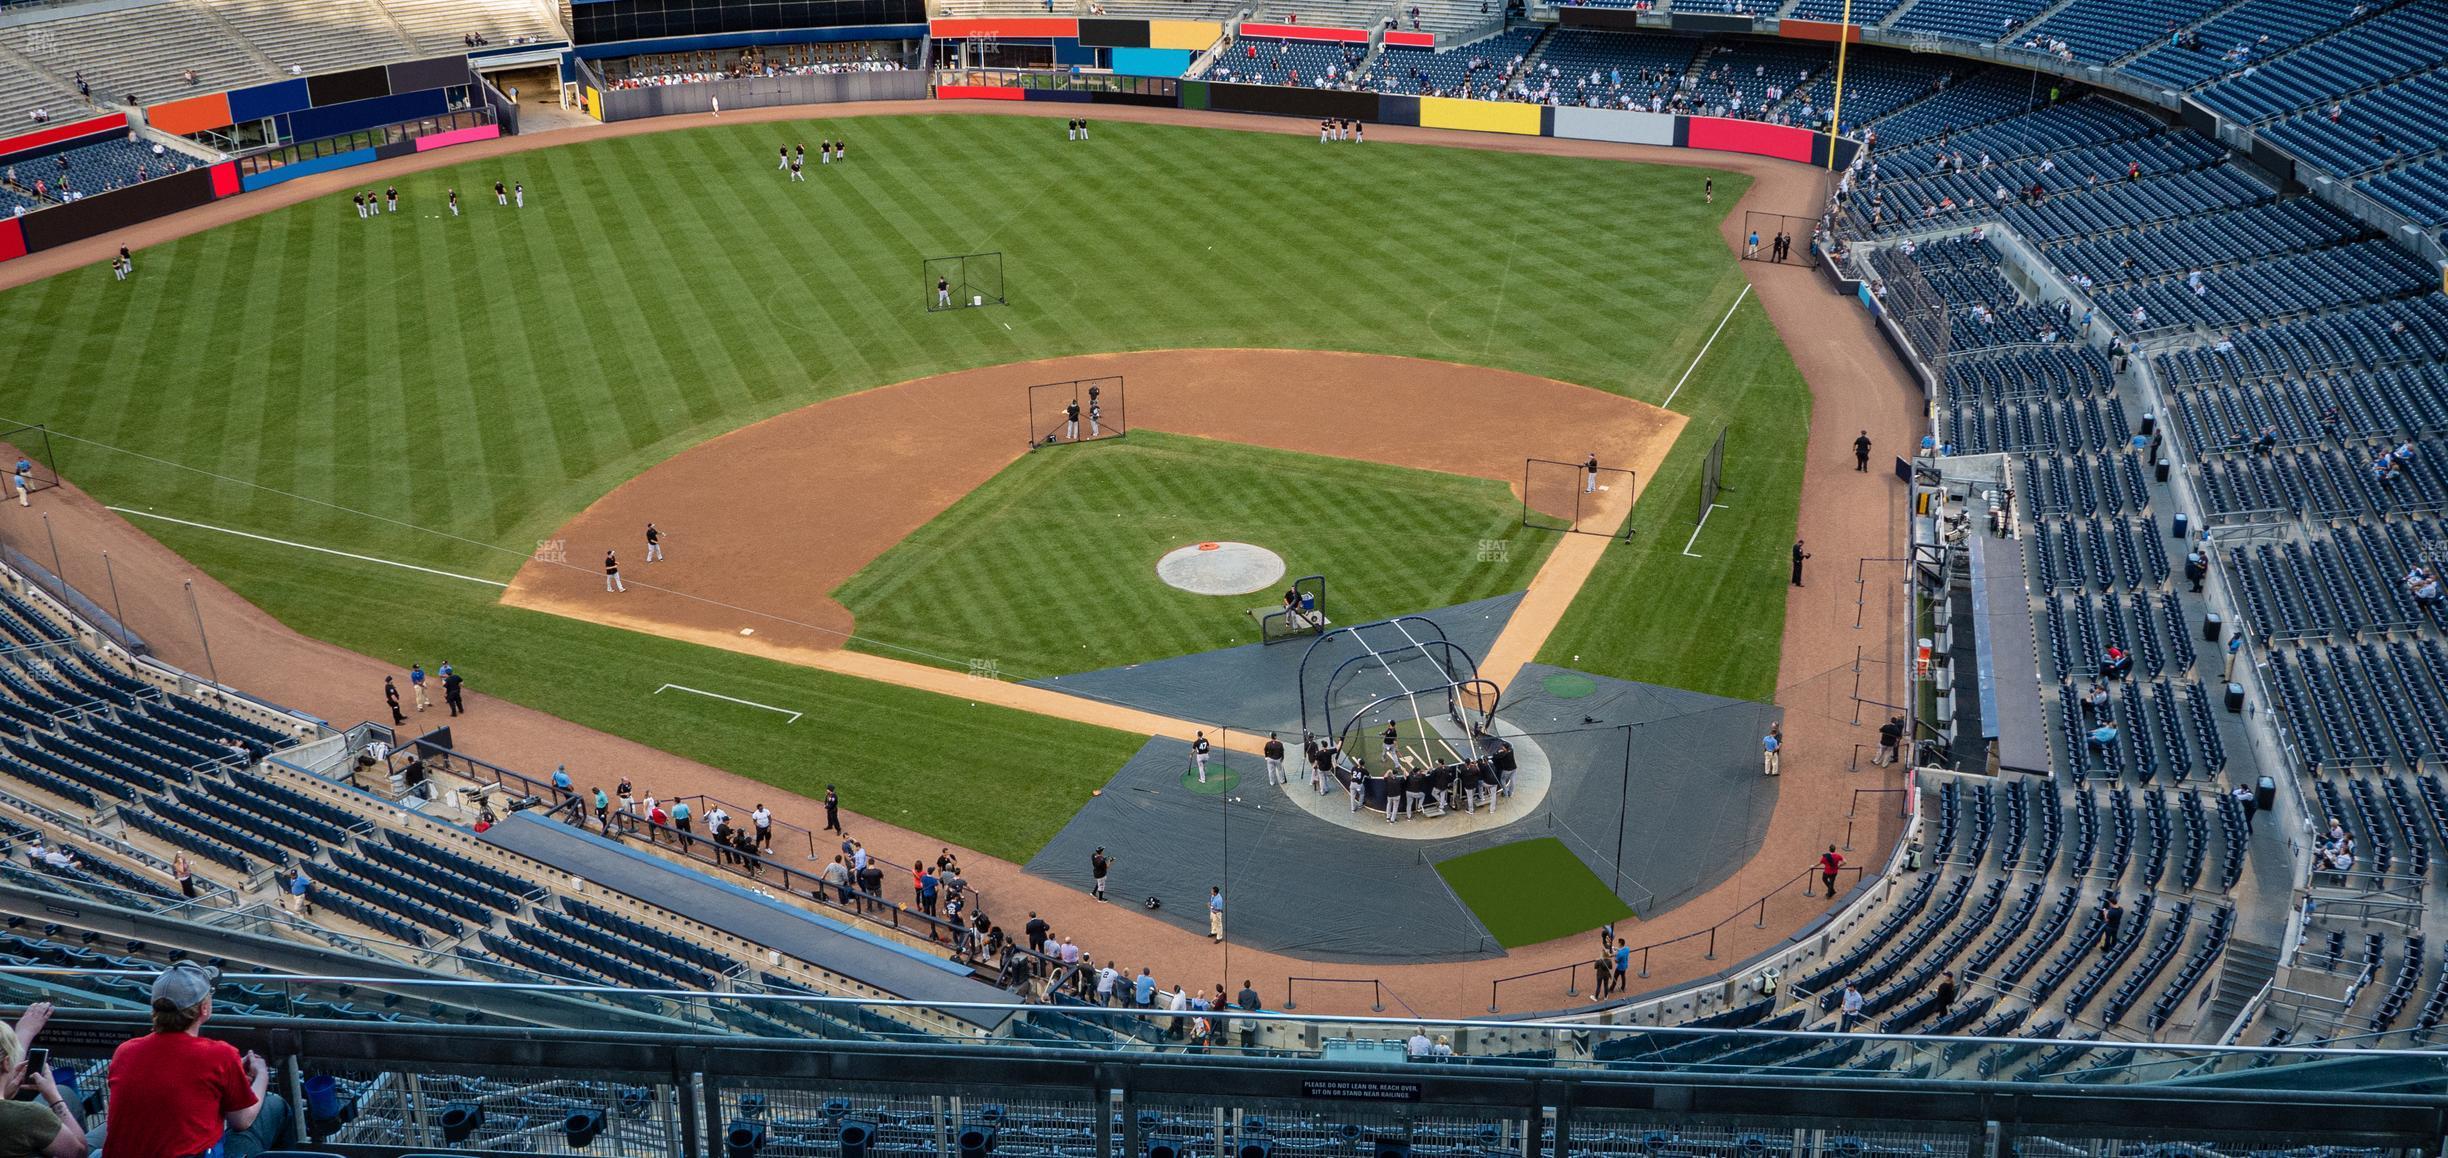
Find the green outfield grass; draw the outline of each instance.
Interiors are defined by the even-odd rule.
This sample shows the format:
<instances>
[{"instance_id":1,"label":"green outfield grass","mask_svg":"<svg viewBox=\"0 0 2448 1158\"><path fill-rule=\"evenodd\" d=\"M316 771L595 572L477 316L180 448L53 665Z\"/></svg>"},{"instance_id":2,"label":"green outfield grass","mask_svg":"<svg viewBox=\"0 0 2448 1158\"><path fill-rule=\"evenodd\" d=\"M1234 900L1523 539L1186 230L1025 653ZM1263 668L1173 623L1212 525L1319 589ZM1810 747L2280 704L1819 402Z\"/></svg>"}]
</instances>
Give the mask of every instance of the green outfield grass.
<instances>
[{"instance_id":1,"label":"green outfield grass","mask_svg":"<svg viewBox=\"0 0 2448 1158\"><path fill-rule=\"evenodd\" d=\"M1762 702L1774 699L1804 448L1812 397L1761 306L1746 299L1676 399L1674 409L1692 416L1669 458L1640 497L1634 542L1611 548L1543 650L1539 661L1612 676ZM1722 426L1728 433L1721 505L1698 530L1699 464Z\"/></svg>"},{"instance_id":2,"label":"green outfield grass","mask_svg":"<svg viewBox=\"0 0 2448 1158\"><path fill-rule=\"evenodd\" d=\"M1066 146L1051 120L929 115L714 127L593 141L402 178L405 213L363 222L342 193L148 249L125 284L97 266L0 294L0 420L51 423L65 474L106 500L248 531L503 580L552 528L622 481L707 437L828 397L925 374L1052 355L1177 346L1311 347L1443 358L1541 374L1655 401L1673 386L1743 283L1715 228L1745 179L1716 173L1725 202L1701 204L1701 170L1380 143L1335 149L1295 136L1111 123L1091 146ZM1106 733L971 711L962 702L876 688L497 607L483 587L155 524L146 528L302 632L401 662L448 653L484 687L543 710L793 787L835 780L851 802L910 802L909 823L1015 856L1043 841L1070 803L1042 810L918 777L916 763L1053 784L1109 773L1128 747ZM1655 616L1663 631L1586 623L1583 666L1719 690L1765 688L1777 665L1774 626L1746 621L1766 642L1739 648L1697 617L1786 549L1796 495L1737 471L1739 519L1712 524L1702 560L1606 578L1612 602L1589 616ZM692 706L641 703L631 685L674 670L801 694L812 714L789 736ZM922 255L1004 251L1011 306L928 315L917 281ZM1800 453L1791 391L1761 389L1739 457L1768 462ZM790 185L770 165L776 143L848 138L856 159ZM1704 372L1674 405L1698 416L1751 404ZM1686 485L1702 420L1658 477L1658 494ZM528 209L497 208L475 191L499 179L525 183ZM442 209L446 185L463 192L464 218ZM1662 524L1637 548L1644 561L1670 534ZM1746 344L1776 344L1765 325L1744 329Z\"/></svg>"},{"instance_id":3,"label":"green outfield grass","mask_svg":"<svg viewBox=\"0 0 2448 1158\"><path fill-rule=\"evenodd\" d=\"M1633 916L1632 910L1556 838L1539 838L1506 844L1436 863L1437 872L1500 945L1510 950L1592 930Z\"/></svg>"},{"instance_id":4,"label":"green outfield grass","mask_svg":"<svg viewBox=\"0 0 2448 1158\"><path fill-rule=\"evenodd\" d=\"M1255 543L1284 557L1288 580L1312 572L1327 575L1328 613L1341 623L1363 622L1522 590L1554 539L1520 527L1520 502L1499 482L1140 430L1121 440L1028 454L861 571L834 593L857 617L860 635L897 657L907 648L950 657L993 657L1004 674L1035 679L1253 642L1256 623L1245 611L1275 604L1282 585L1245 596L1202 596L1170 587L1154 573L1157 560L1177 547L1217 539Z\"/></svg>"}]
</instances>

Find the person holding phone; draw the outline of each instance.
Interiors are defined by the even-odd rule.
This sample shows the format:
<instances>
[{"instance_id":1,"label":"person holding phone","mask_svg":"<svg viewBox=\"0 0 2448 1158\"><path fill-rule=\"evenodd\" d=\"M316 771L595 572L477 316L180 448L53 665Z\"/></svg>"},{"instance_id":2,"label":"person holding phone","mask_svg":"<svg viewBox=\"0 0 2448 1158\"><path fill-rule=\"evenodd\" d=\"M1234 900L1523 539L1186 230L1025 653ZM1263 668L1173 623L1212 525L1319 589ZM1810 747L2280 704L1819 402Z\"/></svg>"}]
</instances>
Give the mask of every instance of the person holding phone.
<instances>
[{"instance_id":1,"label":"person holding phone","mask_svg":"<svg viewBox=\"0 0 2448 1158\"><path fill-rule=\"evenodd\" d=\"M0 1023L0 1081L0 1154L12 1158L82 1158L89 1151L79 1112L56 1086L49 1064L48 1050L27 1046L48 1018L52 1007L45 1001L30 1006L14 1028ZM21 1091L30 1088L38 1095L34 1101L17 1100Z\"/></svg>"}]
</instances>

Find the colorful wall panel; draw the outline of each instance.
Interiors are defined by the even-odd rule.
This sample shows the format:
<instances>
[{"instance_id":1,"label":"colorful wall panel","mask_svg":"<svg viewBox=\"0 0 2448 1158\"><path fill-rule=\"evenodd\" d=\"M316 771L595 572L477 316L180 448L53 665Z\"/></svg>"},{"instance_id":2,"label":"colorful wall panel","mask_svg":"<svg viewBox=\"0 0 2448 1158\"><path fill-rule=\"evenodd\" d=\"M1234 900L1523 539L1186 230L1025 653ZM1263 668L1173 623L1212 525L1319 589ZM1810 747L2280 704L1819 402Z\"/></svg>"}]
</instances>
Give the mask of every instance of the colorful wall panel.
<instances>
[{"instance_id":1,"label":"colorful wall panel","mask_svg":"<svg viewBox=\"0 0 2448 1158\"><path fill-rule=\"evenodd\" d=\"M288 114L287 140L310 141L379 126L394 124L448 112L448 104L444 91L439 89L379 97L317 107Z\"/></svg>"},{"instance_id":2,"label":"colorful wall panel","mask_svg":"<svg viewBox=\"0 0 2448 1158\"><path fill-rule=\"evenodd\" d=\"M935 91L936 99L1025 100L1025 90L1015 86L958 85L938 85Z\"/></svg>"},{"instance_id":3,"label":"colorful wall panel","mask_svg":"<svg viewBox=\"0 0 2448 1158\"><path fill-rule=\"evenodd\" d=\"M1835 42L1841 40L1854 43L1861 42L1862 31L1860 25L1849 25L1837 22L1808 21L1789 18L1781 21L1778 30L1779 37L1816 41Z\"/></svg>"},{"instance_id":4,"label":"colorful wall panel","mask_svg":"<svg viewBox=\"0 0 2448 1158\"><path fill-rule=\"evenodd\" d=\"M1078 38L1080 34L1080 20L1065 18L1013 17L991 17L987 18L939 19L930 22L930 34L937 39L963 39L975 37L994 37L1004 39L1031 39Z\"/></svg>"},{"instance_id":5,"label":"colorful wall panel","mask_svg":"<svg viewBox=\"0 0 2448 1158\"><path fill-rule=\"evenodd\" d=\"M1803 129L1728 118L1688 117L1687 146L1691 148L1747 153L1803 162L1812 161L1814 134Z\"/></svg>"},{"instance_id":6,"label":"colorful wall panel","mask_svg":"<svg viewBox=\"0 0 2448 1158\"><path fill-rule=\"evenodd\" d=\"M1221 23L1209 21L1175 20L1150 20L1148 24L1147 47L1159 49L1186 49L1195 52L1205 50L1222 38L1223 30Z\"/></svg>"},{"instance_id":7,"label":"colorful wall panel","mask_svg":"<svg viewBox=\"0 0 2448 1158\"><path fill-rule=\"evenodd\" d=\"M1292 40L1366 44L1370 39L1370 32L1364 29L1330 28L1299 25L1245 22L1238 27L1242 37L1265 37Z\"/></svg>"},{"instance_id":8,"label":"colorful wall panel","mask_svg":"<svg viewBox=\"0 0 2448 1158\"><path fill-rule=\"evenodd\" d=\"M27 249L38 251L81 240L214 201L212 174L207 170L189 170L44 209L19 219Z\"/></svg>"},{"instance_id":9,"label":"colorful wall panel","mask_svg":"<svg viewBox=\"0 0 2448 1158\"><path fill-rule=\"evenodd\" d=\"M1084 18L1078 21L1078 38L1081 43L1101 47L1120 47L1141 48L1148 47L1149 22L1142 20L1096 18Z\"/></svg>"},{"instance_id":10,"label":"colorful wall panel","mask_svg":"<svg viewBox=\"0 0 2448 1158\"><path fill-rule=\"evenodd\" d=\"M1545 109L1541 106L1509 102L1480 101L1424 96L1420 101L1420 122L1421 127L1459 129L1527 135L1541 135Z\"/></svg>"},{"instance_id":11,"label":"colorful wall panel","mask_svg":"<svg viewBox=\"0 0 2448 1158\"><path fill-rule=\"evenodd\" d=\"M1384 34L1383 40L1386 45L1426 48L1435 48L1435 35L1422 32L1389 31Z\"/></svg>"},{"instance_id":12,"label":"colorful wall panel","mask_svg":"<svg viewBox=\"0 0 2448 1158\"><path fill-rule=\"evenodd\" d=\"M228 95L233 123L255 121L310 107L312 103L307 83L303 78L231 91Z\"/></svg>"},{"instance_id":13,"label":"colorful wall panel","mask_svg":"<svg viewBox=\"0 0 2448 1158\"><path fill-rule=\"evenodd\" d=\"M242 180L242 188L248 192L318 173L338 170L376 160L375 150L368 148L298 162L266 171L245 175Z\"/></svg>"},{"instance_id":14,"label":"colorful wall panel","mask_svg":"<svg viewBox=\"0 0 2448 1158\"><path fill-rule=\"evenodd\" d=\"M224 162L211 166L209 173L213 195L215 199L234 195L242 190L237 164L233 162Z\"/></svg>"},{"instance_id":15,"label":"colorful wall panel","mask_svg":"<svg viewBox=\"0 0 2448 1158\"><path fill-rule=\"evenodd\" d=\"M234 123L227 93L216 93L148 106L144 111L149 127L175 135L185 135L228 127Z\"/></svg>"},{"instance_id":16,"label":"colorful wall panel","mask_svg":"<svg viewBox=\"0 0 2448 1158\"><path fill-rule=\"evenodd\" d=\"M454 55L385 65L389 92L400 93L471 84L470 70L465 55Z\"/></svg>"},{"instance_id":17,"label":"colorful wall panel","mask_svg":"<svg viewBox=\"0 0 2448 1158\"><path fill-rule=\"evenodd\" d=\"M445 132L428 134L415 138L413 143L415 151L421 152L480 140L493 139L501 135L499 125L485 125Z\"/></svg>"},{"instance_id":18,"label":"colorful wall panel","mask_svg":"<svg viewBox=\"0 0 2448 1158\"><path fill-rule=\"evenodd\" d=\"M1561 107L1554 110L1553 135L1559 138L1603 141L1672 147L1675 143L1676 116L1643 112L1572 107Z\"/></svg>"},{"instance_id":19,"label":"colorful wall panel","mask_svg":"<svg viewBox=\"0 0 2448 1158\"><path fill-rule=\"evenodd\" d=\"M0 262L23 256L27 251L19 219L14 218L0 218Z\"/></svg>"},{"instance_id":20,"label":"colorful wall panel","mask_svg":"<svg viewBox=\"0 0 2448 1158\"><path fill-rule=\"evenodd\" d=\"M0 140L0 156L48 146L95 134L123 130L127 124L126 115L115 113L49 127L10 137Z\"/></svg>"},{"instance_id":21,"label":"colorful wall panel","mask_svg":"<svg viewBox=\"0 0 2448 1158\"><path fill-rule=\"evenodd\" d=\"M379 65L308 76L306 80L312 105L318 107L371 99L391 94L388 72Z\"/></svg>"},{"instance_id":22,"label":"colorful wall panel","mask_svg":"<svg viewBox=\"0 0 2448 1158\"><path fill-rule=\"evenodd\" d=\"M1189 49L1136 48L1118 47L1111 50L1111 71L1121 75L1151 77L1178 77L1187 69L1197 54Z\"/></svg>"}]
</instances>

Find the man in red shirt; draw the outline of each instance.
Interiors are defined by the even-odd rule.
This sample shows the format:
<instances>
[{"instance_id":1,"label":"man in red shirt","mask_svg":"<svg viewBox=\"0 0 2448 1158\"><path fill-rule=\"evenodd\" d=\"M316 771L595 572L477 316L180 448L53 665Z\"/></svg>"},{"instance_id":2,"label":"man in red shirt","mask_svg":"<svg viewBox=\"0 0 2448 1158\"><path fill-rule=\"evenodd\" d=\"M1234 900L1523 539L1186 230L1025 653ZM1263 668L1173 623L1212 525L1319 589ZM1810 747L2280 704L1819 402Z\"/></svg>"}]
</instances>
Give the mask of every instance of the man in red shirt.
<instances>
[{"instance_id":1,"label":"man in red shirt","mask_svg":"<svg viewBox=\"0 0 2448 1158\"><path fill-rule=\"evenodd\" d=\"M267 1093L269 1070L261 1056L200 1036L200 1029L211 1013L211 995L218 973L194 962L181 961L158 975L152 987L152 1033L122 1043L114 1053L108 1070L112 1112L106 1126L108 1150L116 1158L248 1158L283 1144L288 1131L289 1110L278 1095ZM94 1149L104 1146L105 1130L92 1135Z\"/></svg>"},{"instance_id":2,"label":"man in red shirt","mask_svg":"<svg viewBox=\"0 0 2448 1158\"><path fill-rule=\"evenodd\" d=\"M1836 896L1836 880L1845 860L1834 845L1830 845L1827 852L1820 858L1819 865L1820 871L1827 896L1832 899Z\"/></svg>"}]
</instances>

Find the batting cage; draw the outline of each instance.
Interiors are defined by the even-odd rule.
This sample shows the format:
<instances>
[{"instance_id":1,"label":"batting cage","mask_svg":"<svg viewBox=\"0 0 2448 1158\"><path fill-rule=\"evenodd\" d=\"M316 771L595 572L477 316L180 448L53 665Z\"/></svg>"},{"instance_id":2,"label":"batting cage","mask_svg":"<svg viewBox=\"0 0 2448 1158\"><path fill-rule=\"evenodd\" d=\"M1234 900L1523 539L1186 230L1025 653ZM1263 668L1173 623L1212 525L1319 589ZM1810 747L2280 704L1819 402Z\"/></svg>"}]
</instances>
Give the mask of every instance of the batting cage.
<instances>
[{"instance_id":1,"label":"batting cage","mask_svg":"<svg viewBox=\"0 0 2448 1158\"><path fill-rule=\"evenodd\" d=\"M4 493L9 498L16 497L20 463L24 464L23 476L28 494L59 486L59 481L51 440L45 424L16 426L0 432L0 452L4 452L6 461L0 461L8 476Z\"/></svg>"},{"instance_id":2,"label":"batting cage","mask_svg":"<svg viewBox=\"0 0 2448 1158\"><path fill-rule=\"evenodd\" d=\"M1633 526L1630 510L1626 511L1619 530L1603 522L1596 513L1602 498L1619 492L1628 499L1634 492L1636 477L1632 470L1601 466L1593 473L1586 462L1525 458L1522 489L1522 525L1527 528L1606 536L1618 534L1629 539Z\"/></svg>"},{"instance_id":3,"label":"batting cage","mask_svg":"<svg viewBox=\"0 0 2448 1158\"><path fill-rule=\"evenodd\" d=\"M1698 504L1695 514L1695 522L1705 522L1709 511L1721 505L1718 500L1723 490L1723 468L1727 431L1722 426L1704 460Z\"/></svg>"},{"instance_id":4,"label":"batting cage","mask_svg":"<svg viewBox=\"0 0 2448 1158\"><path fill-rule=\"evenodd\" d=\"M1303 654L1298 676L1303 736L1336 749L1344 766L1382 771L1390 763L1383 729L1394 728L1391 759L1407 766L1436 767L1477 756L1475 737L1492 725L1499 695L1494 684L1479 677L1475 656L1449 639L1441 626L1424 616L1404 616L1367 624L1327 629Z\"/></svg>"},{"instance_id":5,"label":"batting cage","mask_svg":"<svg viewBox=\"0 0 2448 1158\"><path fill-rule=\"evenodd\" d=\"M989 305L1007 305L1002 254L997 252L928 257L921 264L924 298L929 312Z\"/></svg>"},{"instance_id":6,"label":"batting cage","mask_svg":"<svg viewBox=\"0 0 2448 1158\"><path fill-rule=\"evenodd\" d=\"M1113 376L1037 384L1026 388L1029 449L1119 438L1128 433L1125 377Z\"/></svg>"},{"instance_id":7,"label":"batting cage","mask_svg":"<svg viewBox=\"0 0 2448 1158\"><path fill-rule=\"evenodd\" d=\"M1287 598L1281 603L1253 608L1248 613L1259 622L1261 642L1267 644L1322 635L1331 625L1326 608L1326 587L1323 575L1310 575L1297 578L1287 590Z\"/></svg>"},{"instance_id":8,"label":"batting cage","mask_svg":"<svg viewBox=\"0 0 2448 1158\"><path fill-rule=\"evenodd\" d=\"M1744 260L1814 267L1821 261L1811 244L1818 226L1818 219L1746 209ZM1785 244L1779 247L1778 238L1784 239Z\"/></svg>"}]
</instances>

